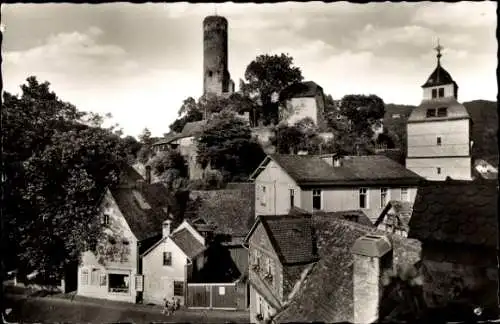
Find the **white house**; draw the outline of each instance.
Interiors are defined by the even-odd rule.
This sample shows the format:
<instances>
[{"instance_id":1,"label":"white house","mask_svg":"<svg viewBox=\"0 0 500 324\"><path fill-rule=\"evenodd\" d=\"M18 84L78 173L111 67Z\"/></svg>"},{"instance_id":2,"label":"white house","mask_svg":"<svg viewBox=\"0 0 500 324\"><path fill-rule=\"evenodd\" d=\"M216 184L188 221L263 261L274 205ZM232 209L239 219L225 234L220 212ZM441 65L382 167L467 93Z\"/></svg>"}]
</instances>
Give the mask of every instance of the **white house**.
<instances>
[{"instance_id":1,"label":"white house","mask_svg":"<svg viewBox=\"0 0 500 324\"><path fill-rule=\"evenodd\" d=\"M284 120L290 125L308 117L312 119L317 126L323 129L324 123L324 118L325 100L322 87L312 81L305 81L307 82L296 83L283 90L280 95L284 103L280 110L280 120Z\"/></svg>"},{"instance_id":2,"label":"white house","mask_svg":"<svg viewBox=\"0 0 500 324\"><path fill-rule=\"evenodd\" d=\"M88 250L81 255L81 263L78 268L78 277L77 294L83 296L135 303L141 299L143 288L143 278L140 271L140 252L161 238L161 225L164 220L170 217L167 200L167 190L160 184L152 184L144 183L141 176L133 169L129 168L126 180L116 188L107 191L102 202L102 219L103 237L98 241L96 249Z\"/></svg>"},{"instance_id":3,"label":"white house","mask_svg":"<svg viewBox=\"0 0 500 324\"><path fill-rule=\"evenodd\" d=\"M437 46L437 66L423 86L423 99L420 105L411 112L407 124L407 152L406 167L426 179L435 181L444 180L448 177L459 180L471 180L472 172L471 145L471 133L472 123L471 118L465 106L457 101L458 91L458 86L449 73L441 66L440 59L441 46Z\"/></svg>"},{"instance_id":4,"label":"white house","mask_svg":"<svg viewBox=\"0 0 500 324\"><path fill-rule=\"evenodd\" d=\"M267 156L251 177L255 184L255 215L275 215L288 214L292 206L298 207L308 212L321 211L330 212L350 210L361 210L374 222L390 200L407 201L413 204L419 183L424 179L396 162L384 156L350 156L338 158L332 155L313 156L309 155L280 155L276 154Z\"/></svg>"},{"instance_id":5,"label":"white house","mask_svg":"<svg viewBox=\"0 0 500 324\"><path fill-rule=\"evenodd\" d=\"M171 222L165 221L163 225L163 238L142 254L142 260L144 279L144 303L162 304L165 297L168 301L174 298L180 300L181 305L184 305L187 283L196 273L202 269L206 259L204 253L206 249L205 240L187 221L183 221L175 230L170 233Z\"/></svg>"}]
</instances>

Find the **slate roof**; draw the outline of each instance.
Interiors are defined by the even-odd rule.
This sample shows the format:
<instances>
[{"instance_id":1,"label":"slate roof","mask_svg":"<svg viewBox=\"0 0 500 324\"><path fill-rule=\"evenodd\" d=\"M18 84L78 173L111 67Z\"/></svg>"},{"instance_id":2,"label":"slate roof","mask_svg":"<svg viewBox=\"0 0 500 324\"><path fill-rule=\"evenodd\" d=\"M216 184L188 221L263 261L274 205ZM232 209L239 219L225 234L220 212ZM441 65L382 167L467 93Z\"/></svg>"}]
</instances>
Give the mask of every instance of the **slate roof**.
<instances>
[{"instance_id":1,"label":"slate roof","mask_svg":"<svg viewBox=\"0 0 500 324\"><path fill-rule=\"evenodd\" d=\"M498 243L498 226L497 217L498 207L497 203L498 197L498 185L496 181L456 181L451 180L443 182L431 182L419 188L413 208L413 212L410 222L409 237L415 238L422 241L436 241L450 243L475 245L496 248Z\"/></svg>"},{"instance_id":2,"label":"slate roof","mask_svg":"<svg viewBox=\"0 0 500 324\"><path fill-rule=\"evenodd\" d=\"M185 228L181 230L172 234L170 237L175 244L185 253L187 257L191 258L191 259L195 257L205 250L204 246L201 242L196 239L188 229Z\"/></svg>"},{"instance_id":3,"label":"slate roof","mask_svg":"<svg viewBox=\"0 0 500 324\"><path fill-rule=\"evenodd\" d=\"M457 101L453 96L448 98L444 98L428 100L423 100L419 106L413 109L408 119L408 123L416 122L431 121L447 120L452 119L471 119L470 115L465 106ZM447 108L447 117L426 117L427 109L435 109L445 107Z\"/></svg>"},{"instance_id":4,"label":"slate roof","mask_svg":"<svg viewBox=\"0 0 500 324\"><path fill-rule=\"evenodd\" d=\"M429 87L440 86L438 85L456 84L449 72L444 69L441 65L442 64L438 64L434 71L431 74L428 78L426 82L421 86L424 88Z\"/></svg>"},{"instance_id":5,"label":"slate roof","mask_svg":"<svg viewBox=\"0 0 500 324\"><path fill-rule=\"evenodd\" d=\"M247 193L248 187L246 190L236 189L208 190L190 191L190 203L188 203L193 210L193 214L188 216L194 218L201 217L209 223L216 226L215 233L242 237L246 236L252 225L254 220L254 213L255 203L252 195Z\"/></svg>"},{"instance_id":6,"label":"slate roof","mask_svg":"<svg viewBox=\"0 0 500 324\"><path fill-rule=\"evenodd\" d=\"M313 217L313 223L315 228L320 259L306 278L288 305L275 316L276 323L299 322L323 322L330 323L348 321L353 321L353 286L352 282L353 272L353 258L350 250L357 239L371 232L379 233L373 228L348 221L333 218ZM393 244L394 262L400 264L414 264L419 260L420 246L416 240L409 240L393 236L389 236Z\"/></svg>"},{"instance_id":7,"label":"slate roof","mask_svg":"<svg viewBox=\"0 0 500 324\"><path fill-rule=\"evenodd\" d=\"M317 259L312 225L311 220L311 215L305 215L274 215L258 216L256 220L246 239L248 239L254 230L260 222L265 230L277 254L280 261L283 266L298 264L305 264L313 262Z\"/></svg>"},{"instance_id":8,"label":"slate roof","mask_svg":"<svg viewBox=\"0 0 500 324\"><path fill-rule=\"evenodd\" d=\"M281 166L289 176L293 178L296 183L301 186L329 186L376 185L387 184L416 185L423 180L420 176L387 157L378 155L364 156L347 156L342 159L342 166L338 167L334 167L329 164L319 156L309 155L287 155L273 154L265 158L269 160L271 159ZM259 171L255 171L252 177L255 178Z\"/></svg>"},{"instance_id":9,"label":"slate roof","mask_svg":"<svg viewBox=\"0 0 500 324\"><path fill-rule=\"evenodd\" d=\"M149 184L145 183L142 177L131 167L126 167L120 179L121 184L109 190L120 211L134 234L139 241L147 239L161 234L162 226L162 222L169 217L162 208L172 208L172 199L167 189L161 183ZM151 208L142 208L140 204L135 198L134 191L138 192Z\"/></svg>"},{"instance_id":10,"label":"slate roof","mask_svg":"<svg viewBox=\"0 0 500 324\"><path fill-rule=\"evenodd\" d=\"M286 99L294 98L315 97L319 91L323 90L321 86L312 81L304 81L306 82L295 83L289 86L282 91L280 95L281 100Z\"/></svg>"},{"instance_id":11,"label":"slate roof","mask_svg":"<svg viewBox=\"0 0 500 324\"><path fill-rule=\"evenodd\" d=\"M361 210L347 210L343 211L330 212L320 211L314 211L314 217L324 217L328 218L328 217L350 221L366 226L372 227L374 226L372 222L366 213Z\"/></svg>"}]
</instances>

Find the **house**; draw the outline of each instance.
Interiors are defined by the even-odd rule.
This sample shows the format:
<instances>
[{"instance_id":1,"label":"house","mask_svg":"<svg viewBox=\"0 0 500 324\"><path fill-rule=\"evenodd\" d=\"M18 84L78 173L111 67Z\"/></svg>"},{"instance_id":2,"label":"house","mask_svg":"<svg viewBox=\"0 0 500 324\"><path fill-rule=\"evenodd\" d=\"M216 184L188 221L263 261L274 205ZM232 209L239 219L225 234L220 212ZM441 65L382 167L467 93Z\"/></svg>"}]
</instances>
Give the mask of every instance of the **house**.
<instances>
[{"instance_id":1,"label":"house","mask_svg":"<svg viewBox=\"0 0 500 324\"><path fill-rule=\"evenodd\" d=\"M455 303L464 307L472 306L497 307L498 298L497 294L498 284L498 263L497 259L498 251L498 186L497 181L486 180L470 182L449 180L444 182L430 183L420 188L413 208L413 214L409 224L410 229L408 237L420 240L422 244L422 259L424 296L427 304L431 307L440 307Z\"/></svg>"},{"instance_id":2,"label":"house","mask_svg":"<svg viewBox=\"0 0 500 324\"><path fill-rule=\"evenodd\" d=\"M163 139L155 143L153 146L154 151L157 152L171 149L178 150L181 155L185 158L188 164L189 180L202 179L204 170L197 161L197 152L195 138L201 134L207 122L206 120L201 120L199 121L186 123L181 133L178 134L170 133Z\"/></svg>"},{"instance_id":3,"label":"house","mask_svg":"<svg viewBox=\"0 0 500 324\"><path fill-rule=\"evenodd\" d=\"M291 207L295 206L310 212L322 210L327 212L349 210L362 210L374 222L390 200L399 200L413 202L419 184L423 179L413 172L408 170L396 162L384 156L348 156L341 158L331 155L314 156L310 155L275 155L268 155L251 176L255 184L255 209L256 215L267 215L288 214Z\"/></svg>"},{"instance_id":4,"label":"house","mask_svg":"<svg viewBox=\"0 0 500 324\"><path fill-rule=\"evenodd\" d=\"M458 86L449 73L442 67L440 59L442 47L438 45L437 66L423 86L423 99L420 105L411 112L407 124L407 150L406 167L421 176L429 180L443 181L448 177L459 180L471 180L472 165L471 154L472 145L471 138L472 120L465 106L457 101L458 97Z\"/></svg>"},{"instance_id":5,"label":"house","mask_svg":"<svg viewBox=\"0 0 500 324\"><path fill-rule=\"evenodd\" d=\"M312 266L317 259L313 237L313 233L310 215L280 215L276 216L258 216L244 243L248 246L250 294L250 321L254 323L271 318L286 302L296 283Z\"/></svg>"},{"instance_id":6,"label":"house","mask_svg":"<svg viewBox=\"0 0 500 324\"><path fill-rule=\"evenodd\" d=\"M319 260L307 275L299 281L290 298L289 302L282 307L272 319L272 323L308 322L338 323L342 322L363 323L371 323L381 317L382 310L386 312L386 303L383 297L384 275L392 269L405 267L417 263L419 259L420 245L417 240L411 240L393 235L384 236L374 228L357 223L340 219L315 215L312 219L318 252Z\"/></svg>"},{"instance_id":7,"label":"house","mask_svg":"<svg viewBox=\"0 0 500 324\"><path fill-rule=\"evenodd\" d=\"M181 305L185 305L186 288L188 282L196 281L197 274L202 270L206 260L205 252L206 250L205 238L188 222L184 221L176 228L171 233L171 221L167 220L163 223L162 235L161 239L141 255L142 261L142 272L144 276L144 303L153 304L162 304L164 299L171 300L172 298L179 299Z\"/></svg>"},{"instance_id":8,"label":"house","mask_svg":"<svg viewBox=\"0 0 500 324\"><path fill-rule=\"evenodd\" d=\"M146 183L138 173L131 167L127 167L120 178L121 181L119 185L106 191L101 204L101 224L103 228L103 236L99 241L95 249L89 249L82 254L81 263L78 268L78 275L77 294L83 296L136 303L142 299L143 285L143 278L141 272L141 262L140 255L161 237L162 222L169 218L173 218L172 213L178 214L170 200L169 193L163 185Z\"/></svg>"},{"instance_id":9,"label":"house","mask_svg":"<svg viewBox=\"0 0 500 324\"><path fill-rule=\"evenodd\" d=\"M284 89L280 94L281 100L279 101L284 102L283 107L280 107L280 120L284 120L289 124L293 124L307 117L311 118L317 126L323 129L325 125L324 115L325 103L325 99L322 87L312 81L307 81L305 82L295 83Z\"/></svg>"},{"instance_id":10,"label":"house","mask_svg":"<svg viewBox=\"0 0 500 324\"><path fill-rule=\"evenodd\" d=\"M208 252L208 259L204 274L205 281L216 282L230 282L248 275L248 256L247 251L243 246L243 242L254 221L254 192L252 183L229 183L227 189L190 191L190 201L186 215L186 219L190 220L199 231L211 235L210 239L211 245ZM208 231L204 230L207 225L211 226Z\"/></svg>"},{"instance_id":11,"label":"house","mask_svg":"<svg viewBox=\"0 0 500 324\"><path fill-rule=\"evenodd\" d=\"M376 227L380 230L389 233L394 233L406 237L408 233L409 229L409 222L411 217L412 211L412 205L408 202L393 201L389 202L382 212L377 220L374 225Z\"/></svg>"}]
</instances>

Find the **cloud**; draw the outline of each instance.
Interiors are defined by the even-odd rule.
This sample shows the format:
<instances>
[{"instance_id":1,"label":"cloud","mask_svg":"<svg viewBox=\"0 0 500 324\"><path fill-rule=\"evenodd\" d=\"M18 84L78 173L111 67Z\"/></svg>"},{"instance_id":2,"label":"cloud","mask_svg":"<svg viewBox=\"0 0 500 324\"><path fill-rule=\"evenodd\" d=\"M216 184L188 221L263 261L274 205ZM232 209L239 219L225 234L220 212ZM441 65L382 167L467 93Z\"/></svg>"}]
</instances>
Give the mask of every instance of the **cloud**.
<instances>
[{"instance_id":1,"label":"cloud","mask_svg":"<svg viewBox=\"0 0 500 324\"><path fill-rule=\"evenodd\" d=\"M459 25L472 27L481 26L490 26L496 23L496 3L493 1L487 1L476 3L472 6L470 2L466 1L454 3L433 3L420 6L415 13L413 22L436 26L440 26L444 25L455 26Z\"/></svg>"},{"instance_id":2,"label":"cloud","mask_svg":"<svg viewBox=\"0 0 500 324\"><path fill-rule=\"evenodd\" d=\"M44 44L22 51L9 51L5 53L5 59L11 69L22 66L23 70L28 71L34 74L50 72L51 74L78 75L84 79L86 76L94 78L97 76L109 76L137 68L137 64L127 56L127 52L122 48L116 45L108 44L100 44L97 39L103 34L102 30L96 27L91 27L84 32L59 33L48 37Z\"/></svg>"}]
</instances>

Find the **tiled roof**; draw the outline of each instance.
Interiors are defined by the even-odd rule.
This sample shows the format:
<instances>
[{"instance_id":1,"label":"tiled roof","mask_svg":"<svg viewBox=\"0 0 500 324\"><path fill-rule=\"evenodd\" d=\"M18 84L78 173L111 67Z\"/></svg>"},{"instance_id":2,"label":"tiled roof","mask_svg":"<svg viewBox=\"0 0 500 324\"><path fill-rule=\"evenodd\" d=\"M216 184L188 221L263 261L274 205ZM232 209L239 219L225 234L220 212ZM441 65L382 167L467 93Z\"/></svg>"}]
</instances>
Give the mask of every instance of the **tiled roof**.
<instances>
[{"instance_id":1,"label":"tiled roof","mask_svg":"<svg viewBox=\"0 0 500 324\"><path fill-rule=\"evenodd\" d=\"M371 227L373 226L373 224L369 217L361 210L347 210L345 211L328 212L320 211L315 211L314 214L315 217L321 217L341 219L354 222L363 225Z\"/></svg>"},{"instance_id":2,"label":"tiled roof","mask_svg":"<svg viewBox=\"0 0 500 324\"><path fill-rule=\"evenodd\" d=\"M497 217L498 207L497 203L498 195L498 182L485 180L472 182L460 181L431 182L419 188L413 208L413 212L410 222L409 236L423 241L437 241L450 243L480 245L495 248L498 243L498 226Z\"/></svg>"},{"instance_id":3,"label":"tiled roof","mask_svg":"<svg viewBox=\"0 0 500 324\"><path fill-rule=\"evenodd\" d=\"M317 257L316 254L311 219L311 215L303 215L299 216L291 215L279 215L277 216L259 216L259 220L266 230L282 265L301 263L309 263L315 261Z\"/></svg>"},{"instance_id":4,"label":"tiled roof","mask_svg":"<svg viewBox=\"0 0 500 324\"><path fill-rule=\"evenodd\" d=\"M211 224L216 226L215 232L221 234L225 234L233 236L245 236L253 224L254 216L254 209L255 203L252 195L248 194L247 190L235 189L225 189L221 190L209 190L191 191L190 196L191 202L189 203L194 211L192 217L201 217Z\"/></svg>"},{"instance_id":5,"label":"tiled roof","mask_svg":"<svg viewBox=\"0 0 500 324\"><path fill-rule=\"evenodd\" d=\"M268 157L273 160L278 164L301 186L326 185L357 185L397 184L397 183L406 185L417 184L423 179L420 176L394 161L384 156L373 155L369 156L347 156L342 159L342 165L338 167L333 167L320 157L311 155L285 155L273 154Z\"/></svg>"},{"instance_id":6,"label":"tiled roof","mask_svg":"<svg viewBox=\"0 0 500 324\"><path fill-rule=\"evenodd\" d=\"M181 230L172 234L170 237L175 244L185 253L187 257L192 258L196 257L200 253L205 250L204 245L194 237L188 229L185 228Z\"/></svg>"},{"instance_id":7,"label":"tiled roof","mask_svg":"<svg viewBox=\"0 0 500 324\"><path fill-rule=\"evenodd\" d=\"M426 121L440 120L455 119L464 118L462 119L471 118L465 106L457 101L455 98L452 97L448 98L427 100L423 100L419 106L413 110L408 119L408 123ZM426 117L427 111L429 109L434 109L441 108L446 106L447 110L447 117Z\"/></svg>"},{"instance_id":8,"label":"tiled roof","mask_svg":"<svg viewBox=\"0 0 500 324\"><path fill-rule=\"evenodd\" d=\"M127 222L130 228L139 241L147 239L161 234L162 227L162 223L168 216L163 209L167 207L171 210L175 209L175 201L167 189L159 183L151 184L145 183L141 176L132 168L128 166L125 170L120 180L121 184L110 190L110 192L120 211ZM141 201L138 201L136 195L143 199L151 208L144 208Z\"/></svg>"},{"instance_id":9,"label":"tiled roof","mask_svg":"<svg viewBox=\"0 0 500 324\"><path fill-rule=\"evenodd\" d=\"M304 81L306 82L295 83L291 85L286 88L281 92L280 96L282 100L286 98L298 98L311 97L315 97L318 91L322 91L322 87L312 81Z\"/></svg>"},{"instance_id":10,"label":"tiled roof","mask_svg":"<svg viewBox=\"0 0 500 324\"><path fill-rule=\"evenodd\" d=\"M174 132L170 132L167 134L161 139L153 144L153 146L158 145L170 143L172 140L176 139L179 134Z\"/></svg>"},{"instance_id":11,"label":"tiled roof","mask_svg":"<svg viewBox=\"0 0 500 324\"><path fill-rule=\"evenodd\" d=\"M455 83L450 74L439 64L438 65L435 69L431 74L427 80L422 86L423 87L431 87L435 86L451 84L455 84Z\"/></svg>"},{"instance_id":12,"label":"tiled roof","mask_svg":"<svg viewBox=\"0 0 500 324\"><path fill-rule=\"evenodd\" d=\"M353 321L353 286L352 282L353 272L353 258L350 250L357 239L375 230L370 227L347 221L333 218L313 217L313 221L316 234L320 259L306 278L295 295L290 302L275 318L276 323L297 322L312 322L316 321L330 323L348 321ZM394 262L398 263L413 264L419 260L420 246L417 241L400 238L396 236L389 236L393 244Z\"/></svg>"}]
</instances>

